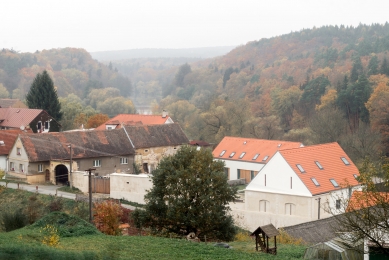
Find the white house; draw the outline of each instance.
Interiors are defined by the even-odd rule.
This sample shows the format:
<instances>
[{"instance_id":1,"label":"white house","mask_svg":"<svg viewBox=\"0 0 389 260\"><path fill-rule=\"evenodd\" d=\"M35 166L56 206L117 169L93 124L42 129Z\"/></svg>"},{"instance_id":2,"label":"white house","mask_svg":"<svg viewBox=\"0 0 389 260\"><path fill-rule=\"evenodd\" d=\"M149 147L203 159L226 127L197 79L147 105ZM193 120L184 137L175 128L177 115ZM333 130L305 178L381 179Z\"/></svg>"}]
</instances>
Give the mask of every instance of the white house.
<instances>
[{"instance_id":1,"label":"white house","mask_svg":"<svg viewBox=\"0 0 389 260\"><path fill-rule=\"evenodd\" d=\"M359 174L357 168L340 146L336 143L324 144L283 150L279 150L260 171L246 188L245 193L245 203L231 205L235 219L243 226L251 230L258 226L271 223L277 227L293 225L331 216L324 210L328 207L340 207L340 201L336 195L344 194L351 195L352 189L358 186L356 178Z\"/></svg>"},{"instance_id":2,"label":"white house","mask_svg":"<svg viewBox=\"0 0 389 260\"><path fill-rule=\"evenodd\" d=\"M245 183L249 183L254 178L261 169L272 157L278 150L303 147L303 144L298 142L291 142L275 140L267 140L246 138L234 137L224 137L223 139L213 151L213 156L215 160L220 160L225 162L225 170L229 180L245 179Z\"/></svg>"}]
</instances>

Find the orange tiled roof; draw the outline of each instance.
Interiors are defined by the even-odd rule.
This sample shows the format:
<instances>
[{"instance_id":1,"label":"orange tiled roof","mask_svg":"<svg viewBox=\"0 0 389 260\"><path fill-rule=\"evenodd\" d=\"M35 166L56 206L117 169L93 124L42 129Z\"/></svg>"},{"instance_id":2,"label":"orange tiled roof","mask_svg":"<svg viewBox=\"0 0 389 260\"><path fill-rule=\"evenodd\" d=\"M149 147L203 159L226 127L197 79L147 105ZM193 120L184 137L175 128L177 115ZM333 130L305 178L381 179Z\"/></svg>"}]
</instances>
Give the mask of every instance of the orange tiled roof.
<instances>
[{"instance_id":1,"label":"orange tiled roof","mask_svg":"<svg viewBox=\"0 0 389 260\"><path fill-rule=\"evenodd\" d=\"M324 193L338 189L331 183L330 179L335 180L339 187L344 186L348 181L348 185L354 186L358 185L358 181L356 180L354 175L360 176L357 168L336 141L335 143L322 144L318 145L308 146L296 149L281 150L280 153L313 195ZM312 180L313 177L318 182L319 186L316 186ZM341 158L345 158L349 164L347 166ZM301 166L304 172L300 171L297 165ZM318 162L322 168L321 170L315 162Z\"/></svg>"},{"instance_id":2,"label":"orange tiled roof","mask_svg":"<svg viewBox=\"0 0 389 260\"><path fill-rule=\"evenodd\" d=\"M350 199L347 208L346 212L357 210L364 208L367 208L383 203L387 204L389 201L389 193L387 192L374 192L358 191L354 191L351 198Z\"/></svg>"},{"instance_id":3,"label":"orange tiled roof","mask_svg":"<svg viewBox=\"0 0 389 260\"><path fill-rule=\"evenodd\" d=\"M165 124L166 121L170 118L169 116L163 117L160 115L151 115L129 114L119 114L96 128L94 129L97 130L106 130L106 125L117 125L117 128L120 128L122 123L125 125L148 125Z\"/></svg>"},{"instance_id":4,"label":"orange tiled roof","mask_svg":"<svg viewBox=\"0 0 389 260\"><path fill-rule=\"evenodd\" d=\"M15 141L19 134L24 133L23 131L19 130L0 130L0 155L8 155L15 142Z\"/></svg>"},{"instance_id":5,"label":"orange tiled roof","mask_svg":"<svg viewBox=\"0 0 389 260\"><path fill-rule=\"evenodd\" d=\"M293 142L274 140L253 139L249 138L231 137L224 137L223 139L213 151L213 158L218 159L235 160L260 163L264 164L268 162L271 157L279 150L286 149L297 148L302 146L302 143L297 142ZM241 159L240 157L244 151L245 153ZM257 155L255 154L259 154L256 159L252 159ZM234 152L236 153L232 156L230 155ZM225 150L224 154L221 153Z\"/></svg>"},{"instance_id":6,"label":"orange tiled roof","mask_svg":"<svg viewBox=\"0 0 389 260\"><path fill-rule=\"evenodd\" d=\"M0 120L3 120L0 122L0 126L5 127L18 128L21 126L25 126L29 125L32 121L42 113L47 113L47 112L41 109L16 108L0 108Z\"/></svg>"}]
</instances>

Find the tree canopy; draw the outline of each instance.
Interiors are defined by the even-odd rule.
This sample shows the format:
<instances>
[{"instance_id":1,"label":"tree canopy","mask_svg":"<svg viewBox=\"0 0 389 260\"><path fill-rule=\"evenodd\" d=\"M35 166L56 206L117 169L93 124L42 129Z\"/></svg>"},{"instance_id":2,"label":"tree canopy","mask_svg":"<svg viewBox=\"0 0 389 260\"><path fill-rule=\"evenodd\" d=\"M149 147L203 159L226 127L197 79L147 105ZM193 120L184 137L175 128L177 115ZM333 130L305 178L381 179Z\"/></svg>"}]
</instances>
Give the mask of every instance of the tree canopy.
<instances>
[{"instance_id":1,"label":"tree canopy","mask_svg":"<svg viewBox=\"0 0 389 260\"><path fill-rule=\"evenodd\" d=\"M30 89L26 97L26 102L28 107L34 109L43 109L49 114L58 122L62 119L63 114L61 110L61 105L59 101L56 89L54 87L54 83L49 75L45 69L42 74L38 73L34 79Z\"/></svg>"},{"instance_id":2,"label":"tree canopy","mask_svg":"<svg viewBox=\"0 0 389 260\"><path fill-rule=\"evenodd\" d=\"M145 210L137 210L134 215L137 223L142 223L151 227L153 231L160 232L166 231L184 235L194 232L200 239L205 235L210 238L226 240L232 240L236 232L232 218L228 213L230 209L228 203L235 198L235 189L229 186L227 182L227 178L224 172L224 163L220 161L214 161L211 151L206 149L197 150L193 147L186 146L179 149L175 155L163 158L158 167L153 173L152 177L153 187L145 197L146 203Z\"/></svg>"}]
</instances>

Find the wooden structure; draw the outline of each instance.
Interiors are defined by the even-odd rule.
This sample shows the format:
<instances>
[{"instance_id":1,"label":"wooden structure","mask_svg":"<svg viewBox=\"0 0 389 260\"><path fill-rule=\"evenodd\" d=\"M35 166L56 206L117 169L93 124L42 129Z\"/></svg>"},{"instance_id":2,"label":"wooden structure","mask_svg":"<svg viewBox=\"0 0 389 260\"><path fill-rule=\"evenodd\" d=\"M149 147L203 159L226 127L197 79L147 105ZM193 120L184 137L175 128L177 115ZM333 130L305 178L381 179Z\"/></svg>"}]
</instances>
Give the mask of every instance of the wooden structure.
<instances>
[{"instance_id":1,"label":"wooden structure","mask_svg":"<svg viewBox=\"0 0 389 260\"><path fill-rule=\"evenodd\" d=\"M277 249L276 236L280 234L278 230L271 224L266 225L258 227L251 235L251 236L255 236L256 246L256 250L258 251L259 247L261 251L267 253L275 255L277 254ZM270 238L273 237L274 239L274 247L272 248L269 247L269 238Z\"/></svg>"}]
</instances>

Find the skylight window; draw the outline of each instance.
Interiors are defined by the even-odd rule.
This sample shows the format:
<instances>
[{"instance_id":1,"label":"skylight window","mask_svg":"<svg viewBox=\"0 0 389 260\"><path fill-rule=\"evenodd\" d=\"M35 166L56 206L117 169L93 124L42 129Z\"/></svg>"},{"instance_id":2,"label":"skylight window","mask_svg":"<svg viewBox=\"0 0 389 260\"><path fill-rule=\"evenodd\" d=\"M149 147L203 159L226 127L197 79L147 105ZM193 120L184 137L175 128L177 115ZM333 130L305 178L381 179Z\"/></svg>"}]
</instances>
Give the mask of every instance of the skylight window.
<instances>
[{"instance_id":1,"label":"skylight window","mask_svg":"<svg viewBox=\"0 0 389 260\"><path fill-rule=\"evenodd\" d=\"M357 181L358 179L357 180L358 176L357 174L353 174L354 177Z\"/></svg>"},{"instance_id":2,"label":"skylight window","mask_svg":"<svg viewBox=\"0 0 389 260\"><path fill-rule=\"evenodd\" d=\"M239 159L242 159L246 153L247 152L242 152L242 153L239 157Z\"/></svg>"},{"instance_id":3,"label":"skylight window","mask_svg":"<svg viewBox=\"0 0 389 260\"><path fill-rule=\"evenodd\" d=\"M282 144L278 144L278 148L281 147Z\"/></svg>"},{"instance_id":4,"label":"skylight window","mask_svg":"<svg viewBox=\"0 0 389 260\"><path fill-rule=\"evenodd\" d=\"M220 153L219 157L221 157L225 154L226 150L224 150Z\"/></svg>"},{"instance_id":5,"label":"skylight window","mask_svg":"<svg viewBox=\"0 0 389 260\"><path fill-rule=\"evenodd\" d=\"M317 161L315 161L316 164L320 170L323 170L324 169L321 164Z\"/></svg>"},{"instance_id":6,"label":"skylight window","mask_svg":"<svg viewBox=\"0 0 389 260\"><path fill-rule=\"evenodd\" d=\"M262 161L266 161L267 160L269 156L266 155L263 159Z\"/></svg>"},{"instance_id":7,"label":"skylight window","mask_svg":"<svg viewBox=\"0 0 389 260\"><path fill-rule=\"evenodd\" d=\"M333 179L330 179L330 181L333 185L335 188L339 187L338 183Z\"/></svg>"},{"instance_id":8,"label":"skylight window","mask_svg":"<svg viewBox=\"0 0 389 260\"><path fill-rule=\"evenodd\" d=\"M314 186L320 186L320 185L316 179L315 178L311 178L312 182L316 185Z\"/></svg>"},{"instance_id":9,"label":"skylight window","mask_svg":"<svg viewBox=\"0 0 389 260\"><path fill-rule=\"evenodd\" d=\"M300 164L296 164L297 168L299 169L301 173L305 173L305 171L301 165Z\"/></svg>"},{"instance_id":10,"label":"skylight window","mask_svg":"<svg viewBox=\"0 0 389 260\"><path fill-rule=\"evenodd\" d=\"M235 152L232 152L229 156L229 158L232 158L235 154Z\"/></svg>"},{"instance_id":11,"label":"skylight window","mask_svg":"<svg viewBox=\"0 0 389 260\"><path fill-rule=\"evenodd\" d=\"M258 153L256 154L255 155L252 160L256 160L260 154Z\"/></svg>"},{"instance_id":12,"label":"skylight window","mask_svg":"<svg viewBox=\"0 0 389 260\"><path fill-rule=\"evenodd\" d=\"M349 161L344 157L341 157L341 159L345 165L350 165Z\"/></svg>"}]
</instances>

